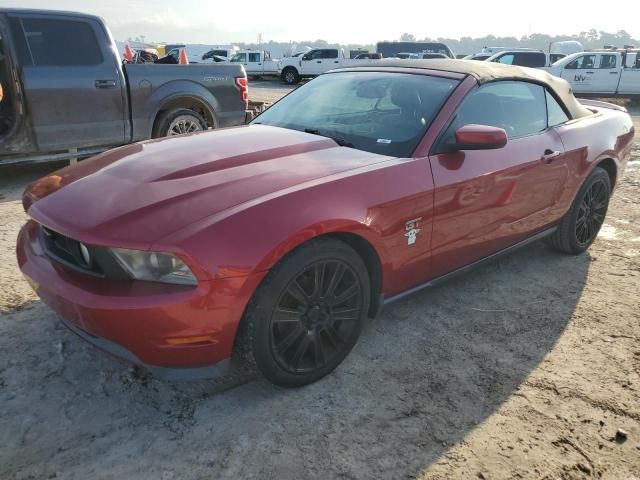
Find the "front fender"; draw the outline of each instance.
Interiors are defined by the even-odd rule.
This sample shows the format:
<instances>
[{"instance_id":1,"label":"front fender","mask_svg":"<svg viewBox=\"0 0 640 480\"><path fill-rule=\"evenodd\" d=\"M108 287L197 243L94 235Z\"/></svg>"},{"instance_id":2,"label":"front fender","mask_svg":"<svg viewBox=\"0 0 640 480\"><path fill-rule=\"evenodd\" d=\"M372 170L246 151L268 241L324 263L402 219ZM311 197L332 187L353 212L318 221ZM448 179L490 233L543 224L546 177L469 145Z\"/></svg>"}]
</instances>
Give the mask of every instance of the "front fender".
<instances>
[{"instance_id":1,"label":"front fender","mask_svg":"<svg viewBox=\"0 0 640 480\"><path fill-rule=\"evenodd\" d=\"M247 275L268 270L293 249L312 238L333 233L348 233L366 240L377 254L381 264L384 294L394 293L417 283L426 276L430 252L433 210L433 183L427 159L395 159L336 176L315 181L284 191L280 191L231 208L187 226L156 242L151 248L160 251L179 251L187 253L214 278L226 278ZM408 242L407 225L411 222L415 223L419 233L416 242Z\"/></svg>"}]
</instances>

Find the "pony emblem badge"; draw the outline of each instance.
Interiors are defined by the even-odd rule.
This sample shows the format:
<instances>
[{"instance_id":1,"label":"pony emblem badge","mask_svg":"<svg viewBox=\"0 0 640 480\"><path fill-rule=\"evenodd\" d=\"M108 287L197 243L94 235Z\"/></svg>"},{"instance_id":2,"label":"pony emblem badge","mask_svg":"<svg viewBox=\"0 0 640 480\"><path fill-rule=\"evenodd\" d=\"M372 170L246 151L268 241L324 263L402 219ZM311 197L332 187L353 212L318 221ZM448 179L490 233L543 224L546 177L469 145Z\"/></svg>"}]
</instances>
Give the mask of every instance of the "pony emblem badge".
<instances>
[{"instance_id":1,"label":"pony emblem badge","mask_svg":"<svg viewBox=\"0 0 640 480\"><path fill-rule=\"evenodd\" d=\"M417 235L421 230L419 227L419 222L421 219L421 217L414 219L410 220L405 223L405 227L406 233L404 234L407 238L407 245L414 245L417 239Z\"/></svg>"}]
</instances>

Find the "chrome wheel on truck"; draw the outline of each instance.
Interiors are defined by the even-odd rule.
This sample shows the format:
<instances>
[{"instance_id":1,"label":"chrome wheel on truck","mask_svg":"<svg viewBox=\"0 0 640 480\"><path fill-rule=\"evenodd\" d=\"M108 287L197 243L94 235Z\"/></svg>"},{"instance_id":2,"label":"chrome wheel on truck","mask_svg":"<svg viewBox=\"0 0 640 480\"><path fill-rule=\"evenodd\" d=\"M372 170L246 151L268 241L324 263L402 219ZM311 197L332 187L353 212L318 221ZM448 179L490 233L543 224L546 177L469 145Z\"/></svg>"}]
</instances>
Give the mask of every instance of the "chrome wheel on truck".
<instances>
[{"instance_id":1,"label":"chrome wheel on truck","mask_svg":"<svg viewBox=\"0 0 640 480\"><path fill-rule=\"evenodd\" d=\"M181 108L173 110L167 111L160 116L156 122L153 134L154 138L187 134L206 130L208 127L206 120L196 111L185 108Z\"/></svg>"},{"instance_id":2,"label":"chrome wheel on truck","mask_svg":"<svg viewBox=\"0 0 640 480\"><path fill-rule=\"evenodd\" d=\"M203 130L202 126L196 118L190 115L183 115L174 119L170 124L168 128L168 136L179 135L190 133Z\"/></svg>"},{"instance_id":3,"label":"chrome wheel on truck","mask_svg":"<svg viewBox=\"0 0 640 480\"><path fill-rule=\"evenodd\" d=\"M287 84L291 85L296 84L300 82L300 76L296 69L292 67L288 67L286 68L285 68L282 74L282 80Z\"/></svg>"}]
</instances>

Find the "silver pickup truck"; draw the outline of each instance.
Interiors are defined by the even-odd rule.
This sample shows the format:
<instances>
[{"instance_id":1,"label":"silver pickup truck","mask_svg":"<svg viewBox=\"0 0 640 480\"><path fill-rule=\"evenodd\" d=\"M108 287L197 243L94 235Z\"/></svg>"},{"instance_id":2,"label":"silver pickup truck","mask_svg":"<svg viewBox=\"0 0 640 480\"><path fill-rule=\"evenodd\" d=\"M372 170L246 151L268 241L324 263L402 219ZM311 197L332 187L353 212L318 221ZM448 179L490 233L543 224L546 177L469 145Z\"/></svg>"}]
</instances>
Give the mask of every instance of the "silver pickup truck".
<instances>
[{"instance_id":1,"label":"silver pickup truck","mask_svg":"<svg viewBox=\"0 0 640 480\"><path fill-rule=\"evenodd\" d=\"M247 105L247 78L243 66L238 64L167 65L143 64L122 64L110 31L101 18L84 14L54 11L0 8L0 164L86 157L108 148L150 138L244 124Z\"/></svg>"}]
</instances>

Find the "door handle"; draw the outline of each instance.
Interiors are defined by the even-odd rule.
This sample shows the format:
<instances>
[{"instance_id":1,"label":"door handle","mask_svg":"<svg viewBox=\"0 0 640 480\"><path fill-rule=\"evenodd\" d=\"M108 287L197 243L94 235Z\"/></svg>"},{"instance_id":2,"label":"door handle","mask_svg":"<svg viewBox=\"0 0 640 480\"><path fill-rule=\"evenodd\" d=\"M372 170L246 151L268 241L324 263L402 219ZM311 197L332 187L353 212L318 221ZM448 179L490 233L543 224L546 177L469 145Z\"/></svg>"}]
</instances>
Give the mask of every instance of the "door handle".
<instances>
[{"instance_id":1,"label":"door handle","mask_svg":"<svg viewBox=\"0 0 640 480\"><path fill-rule=\"evenodd\" d=\"M321 60L317 60L318 65L319 64L323 62Z\"/></svg>"},{"instance_id":2,"label":"door handle","mask_svg":"<svg viewBox=\"0 0 640 480\"><path fill-rule=\"evenodd\" d=\"M588 71L584 73L588 74L592 74L595 72L591 71Z\"/></svg>"},{"instance_id":3,"label":"door handle","mask_svg":"<svg viewBox=\"0 0 640 480\"><path fill-rule=\"evenodd\" d=\"M100 89L112 89L117 87L117 84L115 80L95 80L94 84L95 88Z\"/></svg>"},{"instance_id":4,"label":"door handle","mask_svg":"<svg viewBox=\"0 0 640 480\"><path fill-rule=\"evenodd\" d=\"M610 76L611 74L616 75L619 73L617 72L613 71L608 73L610 73Z\"/></svg>"},{"instance_id":5,"label":"door handle","mask_svg":"<svg viewBox=\"0 0 640 480\"><path fill-rule=\"evenodd\" d=\"M546 149L541 157L542 162L547 164L550 163L556 158L561 155L561 151L554 151L550 149Z\"/></svg>"},{"instance_id":6,"label":"door handle","mask_svg":"<svg viewBox=\"0 0 640 480\"><path fill-rule=\"evenodd\" d=\"M339 61L337 60L335 60L334 63L339 63Z\"/></svg>"}]
</instances>

